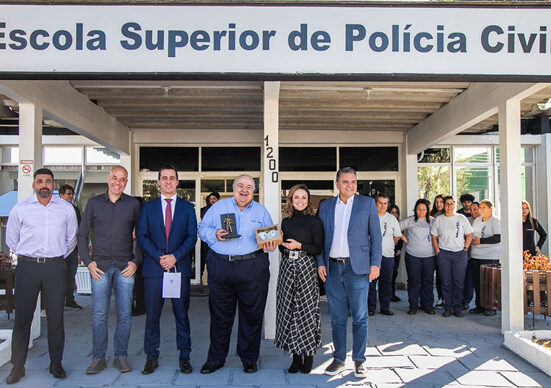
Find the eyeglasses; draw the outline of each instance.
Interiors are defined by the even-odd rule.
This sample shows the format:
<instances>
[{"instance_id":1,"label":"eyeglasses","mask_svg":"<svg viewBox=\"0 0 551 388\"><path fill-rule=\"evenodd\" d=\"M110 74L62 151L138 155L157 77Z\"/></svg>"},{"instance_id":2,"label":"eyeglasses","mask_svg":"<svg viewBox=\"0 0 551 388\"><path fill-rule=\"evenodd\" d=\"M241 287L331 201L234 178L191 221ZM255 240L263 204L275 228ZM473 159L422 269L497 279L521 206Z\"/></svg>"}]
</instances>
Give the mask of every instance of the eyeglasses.
<instances>
[{"instance_id":1,"label":"eyeglasses","mask_svg":"<svg viewBox=\"0 0 551 388\"><path fill-rule=\"evenodd\" d=\"M70 193L66 192L66 193L60 195L70 196L74 196L74 193Z\"/></svg>"}]
</instances>

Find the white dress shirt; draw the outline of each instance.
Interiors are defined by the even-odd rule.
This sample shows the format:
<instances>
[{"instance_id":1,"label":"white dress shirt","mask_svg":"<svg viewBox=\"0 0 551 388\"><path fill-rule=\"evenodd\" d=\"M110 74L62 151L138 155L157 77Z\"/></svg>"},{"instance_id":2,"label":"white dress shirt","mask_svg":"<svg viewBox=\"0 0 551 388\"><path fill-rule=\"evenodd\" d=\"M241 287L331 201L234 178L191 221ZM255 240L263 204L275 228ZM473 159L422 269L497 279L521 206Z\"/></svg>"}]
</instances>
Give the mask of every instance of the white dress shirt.
<instances>
[{"instance_id":1,"label":"white dress shirt","mask_svg":"<svg viewBox=\"0 0 551 388\"><path fill-rule=\"evenodd\" d=\"M172 220L174 220L175 208L177 197L177 193L171 197L167 197L161 194L162 213L163 217L163 221L164 225L166 222L165 218L166 212L167 203L165 199L172 199L171 204Z\"/></svg>"},{"instance_id":2,"label":"white dress shirt","mask_svg":"<svg viewBox=\"0 0 551 388\"><path fill-rule=\"evenodd\" d=\"M348 241L348 228L353 205L354 195L348 199L346 205L338 196L335 207L334 230L332 243L329 256L335 258L343 258L350 257Z\"/></svg>"},{"instance_id":3,"label":"white dress shirt","mask_svg":"<svg viewBox=\"0 0 551 388\"><path fill-rule=\"evenodd\" d=\"M15 205L10 212L6 229L6 244L15 254L33 257L66 257L76 246L76 236L78 225L75 211L70 203L54 195L50 199L49 203L45 206L39 202L36 193L29 198Z\"/></svg>"}]
</instances>

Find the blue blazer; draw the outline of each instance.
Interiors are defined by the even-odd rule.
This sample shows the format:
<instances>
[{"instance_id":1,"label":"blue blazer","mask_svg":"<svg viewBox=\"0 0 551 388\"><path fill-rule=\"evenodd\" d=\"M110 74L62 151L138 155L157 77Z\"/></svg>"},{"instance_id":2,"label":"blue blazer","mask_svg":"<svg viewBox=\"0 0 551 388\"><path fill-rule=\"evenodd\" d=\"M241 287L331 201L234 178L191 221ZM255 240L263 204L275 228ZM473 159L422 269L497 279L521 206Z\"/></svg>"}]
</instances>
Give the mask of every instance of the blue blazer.
<instances>
[{"instance_id":1,"label":"blue blazer","mask_svg":"<svg viewBox=\"0 0 551 388\"><path fill-rule=\"evenodd\" d=\"M374 200L369 197L362 196L355 194L348 229L348 240L351 266L354 272L359 275L365 274L369 274L371 265L380 267L382 256L382 238L378 214L376 209ZM318 213L324 227L324 232L325 238L323 252L317 257L318 266L324 266L328 269L330 264L329 259L329 255L333 239L334 231L334 226L335 208L338 196L322 202Z\"/></svg>"},{"instance_id":2,"label":"blue blazer","mask_svg":"<svg viewBox=\"0 0 551 388\"><path fill-rule=\"evenodd\" d=\"M195 247L197 239L197 223L193 205L181 198L177 198L167 246L161 201L158 197L143 204L136 230L137 241L144 253L142 273L143 277L162 277L165 271L159 263L160 257L166 254L172 254L177 258L176 269L184 276L191 277L191 252Z\"/></svg>"}]
</instances>

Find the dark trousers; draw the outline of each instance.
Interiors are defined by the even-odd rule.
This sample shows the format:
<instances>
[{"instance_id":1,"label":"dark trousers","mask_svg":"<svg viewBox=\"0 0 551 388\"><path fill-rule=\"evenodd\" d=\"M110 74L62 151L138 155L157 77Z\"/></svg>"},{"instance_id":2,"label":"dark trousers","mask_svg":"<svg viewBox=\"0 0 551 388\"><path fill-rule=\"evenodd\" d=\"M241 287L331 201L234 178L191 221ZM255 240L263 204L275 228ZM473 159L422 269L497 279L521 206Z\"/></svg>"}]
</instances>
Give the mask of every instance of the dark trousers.
<instances>
[{"instance_id":1,"label":"dark trousers","mask_svg":"<svg viewBox=\"0 0 551 388\"><path fill-rule=\"evenodd\" d=\"M399 255L395 255L394 258L394 267L392 279L392 294L393 298L395 296L396 284L396 280L397 278L400 261L400 258L401 254Z\"/></svg>"},{"instance_id":2,"label":"dark trousers","mask_svg":"<svg viewBox=\"0 0 551 388\"><path fill-rule=\"evenodd\" d=\"M438 264L436 260L435 263L436 263L435 268L435 282L437 293L438 300L443 298L442 293L442 289L440 276L438 268Z\"/></svg>"},{"instance_id":3,"label":"dark trousers","mask_svg":"<svg viewBox=\"0 0 551 388\"><path fill-rule=\"evenodd\" d=\"M475 292L475 301L476 307L482 308L481 301L481 297L480 292L481 288L480 279L480 266L487 264L497 264L499 260L475 259L471 258L469 261L469 268L471 272L472 279Z\"/></svg>"},{"instance_id":4,"label":"dark trousers","mask_svg":"<svg viewBox=\"0 0 551 388\"><path fill-rule=\"evenodd\" d=\"M423 258L412 256L406 252L405 259L406 267L408 278L408 295L409 307L417 309L419 305L426 310L432 310L434 301L433 286L433 276L435 265L435 258L434 256Z\"/></svg>"},{"instance_id":5,"label":"dark trousers","mask_svg":"<svg viewBox=\"0 0 551 388\"><path fill-rule=\"evenodd\" d=\"M163 277L144 277L145 295L145 302L146 320L144 342L144 350L148 360L159 359L160 333L160 319L165 300L162 296L162 289ZM181 359L188 358L191 350L190 325L188 315L190 300L190 279L186 276L182 276L181 283L181 291L180 298L170 298L176 323L176 340L177 348L180 352L179 357Z\"/></svg>"},{"instance_id":6,"label":"dark trousers","mask_svg":"<svg viewBox=\"0 0 551 388\"><path fill-rule=\"evenodd\" d=\"M380 276L371 282L369 287L368 302L368 311L375 311L377 300L377 283L378 285L378 290L380 307L380 311L389 310L390 302L392 295L392 279L394 268L394 257L387 257L383 256L381 261Z\"/></svg>"},{"instance_id":7,"label":"dark trousers","mask_svg":"<svg viewBox=\"0 0 551 388\"><path fill-rule=\"evenodd\" d=\"M237 306L239 313L237 352L243 363L256 362L258 359L260 348L263 318L268 290L269 275L269 262L267 253L260 252L252 259L231 262L221 258L211 250L208 251L207 262L210 317L210 345L208 353L208 361L219 363L224 363L228 353L232 328Z\"/></svg>"},{"instance_id":8,"label":"dark trousers","mask_svg":"<svg viewBox=\"0 0 551 388\"><path fill-rule=\"evenodd\" d=\"M67 269L66 284L66 289L65 302L68 303L74 301L74 291L76 290L75 277L77 271L78 263L78 249L76 248L66 257L65 261Z\"/></svg>"},{"instance_id":9,"label":"dark trousers","mask_svg":"<svg viewBox=\"0 0 551 388\"><path fill-rule=\"evenodd\" d=\"M461 312L462 308L462 302L465 274L467 266L467 254L464 250L454 252L441 249L437 256L437 260L442 286L442 290L444 302L444 308L452 310L455 312Z\"/></svg>"},{"instance_id":10,"label":"dark trousers","mask_svg":"<svg viewBox=\"0 0 551 388\"><path fill-rule=\"evenodd\" d=\"M468 258L467 269L466 269L464 285L464 289L462 303L466 305L469 305L473 298L474 293L472 273L472 260L469 256Z\"/></svg>"},{"instance_id":11,"label":"dark trousers","mask_svg":"<svg viewBox=\"0 0 551 388\"><path fill-rule=\"evenodd\" d=\"M15 270L15 293L14 297L15 311L15 320L12 335L12 351L11 362L16 366L23 366L26 360L30 337L31 326L39 292L42 292L47 318L48 342L49 353L51 362L57 363L62 361L65 337L63 317L67 267L64 260L52 260L45 263L37 263L20 261Z\"/></svg>"}]
</instances>

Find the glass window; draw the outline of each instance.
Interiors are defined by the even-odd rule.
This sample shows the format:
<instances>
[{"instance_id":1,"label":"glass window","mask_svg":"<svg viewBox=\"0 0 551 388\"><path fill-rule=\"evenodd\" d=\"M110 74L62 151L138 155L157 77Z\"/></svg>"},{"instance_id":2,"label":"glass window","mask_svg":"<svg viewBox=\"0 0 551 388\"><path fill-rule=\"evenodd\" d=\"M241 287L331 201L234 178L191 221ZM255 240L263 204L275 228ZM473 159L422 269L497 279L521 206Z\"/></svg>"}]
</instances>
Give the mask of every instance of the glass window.
<instances>
[{"instance_id":1,"label":"glass window","mask_svg":"<svg viewBox=\"0 0 551 388\"><path fill-rule=\"evenodd\" d=\"M309 181L301 180L283 180L281 183L281 190L288 190L295 185L301 183L306 184L310 191L315 190L334 190L334 185L333 181L321 180L307 180Z\"/></svg>"},{"instance_id":2,"label":"glass window","mask_svg":"<svg viewBox=\"0 0 551 388\"><path fill-rule=\"evenodd\" d=\"M116 164L120 163L120 155L115 152L103 147L86 147L86 164Z\"/></svg>"},{"instance_id":3,"label":"glass window","mask_svg":"<svg viewBox=\"0 0 551 388\"><path fill-rule=\"evenodd\" d=\"M2 163L9 164L18 164L19 162L19 151L18 147L2 147Z\"/></svg>"},{"instance_id":4,"label":"glass window","mask_svg":"<svg viewBox=\"0 0 551 388\"><path fill-rule=\"evenodd\" d=\"M426 150L422 153L423 156L419 162L420 163L451 163L451 148L430 148Z\"/></svg>"},{"instance_id":5,"label":"glass window","mask_svg":"<svg viewBox=\"0 0 551 388\"><path fill-rule=\"evenodd\" d=\"M419 198L423 198L427 199L432 203L433 199L439 194L446 195L450 195L450 166L427 166L425 167L418 167L418 184Z\"/></svg>"},{"instance_id":6,"label":"glass window","mask_svg":"<svg viewBox=\"0 0 551 388\"><path fill-rule=\"evenodd\" d=\"M522 183L521 187L522 191L522 199L527 201L532 204L534 203L535 193L534 194L535 189L534 174L534 166L522 166L521 169L521 177Z\"/></svg>"},{"instance_id":7,"label":"glass window","mask_svg":"<svg viewBox=\"0 0 551 388\"><path fill-rule=\"evenodd\" d=\"M379 193L384 193L388 195L389 199L389 204L395 204L395 180L358 180L358 192L362 195L373 197Z\"/></svg>"},{"instance_id":8,"label":"glass window","mask_svg":"<svg viewBox=\"0 0 551 388\"><path fill-rule=\"evenodd\" d=\"M398 171L398 147L340 147L339 152L340 164L340 168L348 166L360 171Z\"/></svg>"},{"instance_id":9,"label":"glass window","mask_svg":"<svg viewBox=\"0 0 551 388\"><path fill-rule=\"evenodd\" d=\"M179 171L198 171L198 147L140 147L140 170L145 169L151 171L158 171L163 166L167 164L171 164Z\"/></svg>"},{"instance_id":10,"label":"glass window","mask_svg":"<svg viewBox=\"0 0 551 388\"><path fill-rule=\"evenodd\" d=\"M82 164L82 147L43 147L43 160L45 165L63 165L78 164Z\"/></svg>"},{"instance_id":11,"label":"glass window","mask_svg":"<svg viewBox=\"0 0 551 388\"><path fill-rule=\"evenodd\" d=\"M260 166L261 157L260 152L260 147L203 147L201 156L202 166L202 171L260 171L261 167Z\"/></svg>"},{"instance_id":12,"label":"glass window","mask_svg":"<svg viewBox=\"0 0 551 388\"><path fill-rule=\"evenodd\" d=\"M226 191L225 186L225 181L224 179L220 179L218 180L201 180L201 192L209 193L213 192L217 192L222 193Z\"/></svg>"},{"instance_id":13,"label":"glass window","mask_svg":"<svg viewBox=\"0 0 551 388\"><path fill-rule=\"evenodd\" d=\"M457 194L458 196L469 193L473 195L477 201L484 199L490 198L490 167L456 167L456 174Z\"/></svg>"},{"instance_id":14,"label":"glass window","mask_svg":"<svg viewBox=\"0 0 551 388\"><path fill-rule=\"evenodd\" d=\"M336 171L336 147L279 147L279 171Z\"/></svg>"},{"instance_id":15,"label":"glass window","mask_svg":"<svg viewBox=\"0 0 551 388\"><path fill-rule=\"evenodd\" d=\"M491 162L490 153L490 147L471 147L467 148L461 147L455 147L455 163L483 163L488 164Z\"/></svg>"},{"instance_id":16,"label":"glass window","mask_svg":"<svg viewBox=\"0 0 551 388\"><path fill-rule=\"evenodd\" d=\"M180 180L177 190L177 195L182 198L191 203L195 202L195 180ZM160 190L158 185L157 180L143 180L143 197L145 201L160 197Z\"/></svg>"},{"instance_id":17,"label":"glass window","mask_svg":"<svg viewBox=\"0 0 551 388\"><path fill-rule=\"evenodd\" d=\"M521 150L521 163L526 164L531 164L535 163L535 151L533 147L522 147ZM496 163L500 164L500 149L496 147Z\"/></svg>"}]
</instances>

